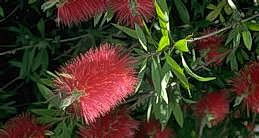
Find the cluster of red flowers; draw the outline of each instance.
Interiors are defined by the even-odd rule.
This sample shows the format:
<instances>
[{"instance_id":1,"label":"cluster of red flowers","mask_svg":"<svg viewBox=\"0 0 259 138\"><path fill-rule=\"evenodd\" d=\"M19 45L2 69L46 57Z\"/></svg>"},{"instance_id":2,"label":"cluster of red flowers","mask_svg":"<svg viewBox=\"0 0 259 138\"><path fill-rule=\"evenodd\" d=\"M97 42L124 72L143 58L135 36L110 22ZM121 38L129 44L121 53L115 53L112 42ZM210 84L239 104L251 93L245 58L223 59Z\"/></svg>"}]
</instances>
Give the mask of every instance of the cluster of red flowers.
<instances>
[{"instance_id":1,"label":"cluster of red flowers","mask_svg":"<svg viewBox=\"0 0 259 138\"><path fill-rule=\"evenodd\" d=\"M83 117L86 123L94 122L96 118L100 117L108 112L118 104L124 100L127 96L133 93L137 80L134 69L132 65L134 61L129 55L125 54L121 54L122 50L108 44L103 44L97 49L88 51L87 53L78 57L71 61L60 70L61 74L65 74L71 77L66 77L66 75L60 75L54 82L58 92L64 93L69 96L72 95L72 91L78 91L82 95L76 103L75 101L72 105L73 109L72 110Z\"/></svg>"},{"instance_id":2,"label":"cluster of red flowers","mask_svg":"<svg viewBox=\"0 0 259 138\"><path fill-rule=\"evenodd\" d=\"M240 71L239 75L238 75L231 80L232 86L233 86L233 90L237 95L245 97L244 98L244 102L246 106L250 108L253 112L255 112L259 113L259 63L257 62L252 62L246 67L240 70Z\"/></svg>"},{"instance_id":3,"label":"cluster of red flowers","mask_svg":"<svg viewBox=\"0 0 259 138\"><path fill-rule=\"evenodd\" d=\"M62 0L62 3L59 3L57 7L58 7L58 13L57 18L58 16L58 22L60 22L65 25L77 24L83 21L87 20L92 17L106 10L106 0Z\"/></svg>"},{"instance_id":4,"label":"cluster of red flowers","mask_svg":"<svg viewBox=\"0 0 259 138\"><path fill-rule=\"evenodd\" d=\"M195 49L196 48L198 50L203 50L207 52L208 52L205 58L207 64L209 64L213 63L217 65L221 64L223 60L226 55L226 51L222 51L225 49L222 46L223 39L222 38L222 37L215 35L217 36L211 36L207 38L199 40L195 43L196 45ZM208 29L201 33L202 35L206 35L212 32L213 30Z\"/></svg>"},{"instance_id":5,"label":"cluster of red flowers","mask_svg":"<svg viewBox=\"0 0 259 138\"><path fill-rule=\"evenodd\" d=\"M45 132L46 126L44 126L36 124L35 118L29 114L23 114L13 118L6 122L5 126L4 124L4 129L0 131L0 138L45 138Z\"/></svg>"},{"instance_id":6,"label":"cluster of red flowers","mask_svg":"<svg viewBox=\"0 0 259 138\"><path fill-rule=\"evenodd\" d=\"M199 117L201 118L208 117L208 115L210 115L212 116L212 120L209 120L212 125L215 125L220 122L223 121L226 115L229 111L229 103L226 97L226 94L224 90L220 90L220 91L209 93L204 97L197 102L195 109L195 114Z\"/></svg>"},{"instance_id":7,"label":"cluster of red flowers","mask_svg":"<svg viewBox=\"0 0 259 138\"><path fill-rule=\"evenodd\" d=\"M146 137L153 138L170 138L174 137L174 132L170 128L166 128L163 130L161 130L161 126L160 123L154 120L149 121L151 122L146 122L141 125L139 131L136 136L136 138L148 138Z\"/></svg>"},{"instance_id":8,"label":"cluster of red flowers","mask_svg":"<svg viewBox=\"0 0 259 138\"><path fill-rule=\"evenodd\" d=\"M61 22L62 24L70 26L72 24L77 24L83 21L85 21L105 11L110 8L111 8L116 15L116 17L119 23L132 26L136 23L140 25L142 25L142 18L143 20L148 21L153 17L154 13L154 7L153 0L63 0L62 2L57 5L58 9L58 22Z\"/></svg>"},{"instance_id":9,"label":"cluster of red flowers","mask_svg":"<svg viewBox=\"0 0 259 138\"><path fill-rule=\"evenodd\" d=\"M101 118L98 118L95 123L92 124L88 127L83 127L80 129L80 133L79 133L82 138L134 138L135 134L135 130L136 131L138 127L138 123L137 121L132 119L127 113L127 110L123 109L115 111Z\"/></svg>"}]
</instances>

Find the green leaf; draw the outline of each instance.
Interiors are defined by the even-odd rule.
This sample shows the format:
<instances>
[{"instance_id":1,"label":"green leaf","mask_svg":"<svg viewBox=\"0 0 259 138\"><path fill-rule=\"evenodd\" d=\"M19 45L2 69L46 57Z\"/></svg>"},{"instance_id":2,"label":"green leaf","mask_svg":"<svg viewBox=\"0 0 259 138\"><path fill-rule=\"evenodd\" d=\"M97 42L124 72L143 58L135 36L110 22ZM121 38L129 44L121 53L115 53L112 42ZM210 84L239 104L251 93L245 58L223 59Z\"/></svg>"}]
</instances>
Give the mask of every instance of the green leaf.
<instances>
[{"instance_id":1,"label":"green leaf","mask_svg":"<svg viewBox=\"0 0 259 138\"><path fill-rule=\"evenodd\" d=\"M38 1L36 0L28 0L28 3L29 5L34 3Z\"/></svg>"},{"instance_id":2,"label":"green leaf","mask_svg":"<svg viewBox=\"0 0 259 138\"><path fill-rule=\"evenodd\" d=\"M250 29L252 31L259 31L259 23L255 23L249 22L250 23L246 23L246 24L249 30Z\"/></svg>"},{"instance_id":3,"label":"green leaf","mask_svg":"<svg viewBox=\"0 0 259 138\"><path fill-rule=\"evenodd\" d=\"M152 59L151 70L152 80L155 90L159 96L161 93L161 80L160 69L159 69L157 61L153 58Z\"/></svg>"},{"instance_id":4,"label":"green leaf","mask_svg":"<svg viewBox=\"0 0 259 138\"><path fill-rule=\"evenodd\" d=\"M172 110L173 110L173 114L177 122L182 129L184 122L184 120L183 113L181 108L179 104L180 103L175 103L177 102L173 103Z\"/></svg>"},{"instance_id":5,"label":"green leaf","mask_svg":"<svg viewBox=\"0 0 259 138\"><path fill-rule=\"evenodd\" d=\"M155 116L156 119L159 120L163 127L164 127L168 124L167 123L171 116L173 108L171 107L173 107L172 102L172 100L169 101L169 104L165 103L163 99L162 98L157 96L158 100L157 104L155 100L153 100L154 105L153 103L153 105L154 109L153 112Z\"/></svg>"},{"instance_id":6,"label":"green leaf","mask_svg":"<svg viewBox=\"0 0 259 138\"><path fill-rule=\"evenodd\" d=\"M48 109L31 109L30 111L36 114L36 115L43 116L52 116L53 117L61 115L61 114L60 110Z\"/></svg>"},{"instance_id":7,"label":"green leaf","mask_svg":"<svg viewBox=\"0 0 259 138\"><path fill-rule=\"evenodd\" d=\"M94 17L94 27L96 27L96 26L100 21L101 18L103 14L101 13L97 15Z\"/></svg>"},{"instance_id":8,"label":"green leaf","mask_svg":"<svg viewBox=\"0 0 259 138\"><path fill-rule=\"evenodd\" d=\"M168 97L166 89L170 78L170 72L167 72L164 76L161 82L161 96L166 103L168 104Z\"/></svg>"},{"instance_id":9,"label":"green leaf","mask_svg":"<svg viewBox=\"0 0 259 138\"><path fill-rule=\"evenodd\" d=\"M175 60L168 55L166 55L166 62L170 65L173 72L180 81L183 86L188 90L189 90L189 84L187 79L184 73L182 68L177 64Z\"/></svg>"},{"instance_id":10,"label":"green leaf","mask_svg":"<svg viewBox=\"0 0 259 138\"><path fill-rule=\"evenodd\" d=\"M42 63L42 58L44 58L43 55L43 51L40 51L33 60L32 72L36 71L40 66Z\"/></svg>"},{"instance_id":11,"label":"green leaf","mask_svg":"<svg viewBox=\"0 0 259 138\"><path fill-rule=\"evenodd\" d=\"M141 68L138 74L138 78L139 80L138 84L135 89L135 92L137 92L143 80L144 75L146 70L147 64L147 59L145 59L142 64Z\"/></svg>"},{"instance_id":12,"label":"green leaf","mask_svg":"<svg viewBox=\"0 0 259 138\"><path fill-rule=\"evenodd\" d=\"M53 7L60 1L58 0L53 0L49 1L46 1L46 2L42 4L41 8L43 11L44 12Z\"/></svg>"},{"instance_id":13,"label":"green leaf","mask_svg":"<svg viewBox=\"0 0 259 138\"><path fill-rule=\"evenodd\" d=\"M3 17L4 17L4 11L2 7L0 5L0 16Z\"/></svg>"},{"instance_id":14,"label":"green leaf","mask_svg":"<svg viewBox=\"0 0 259 138\"><path fill-rule=\"evenodd\" d=\"M217 6L214 10L209 13L206 18L207 20L212 22L213 21L219 16L222 9L226 4L226 1L224 0L222 0Z\"/></svg>"},{"instance_id":15,"label":"green leaf","mask_svg":"<svg viewBox=\"0 0 259 138\"><path fill-rule=\"evenodd\" d=\"M209 81L217 79L215 78L217 77L205 77L207 78L199 76L193 72L192 71L188 66L183 56L183 54L181 54L182 62L183 65L188 74L192 76L194 78L200 81Z\"/></svg>"},{"instance_id":16,"label":"green leaf","mask_svg":"<svg viewBox=\"0 0 259 138\"><path fill-rule=\"evenodd\" d=\"M147 113L147 121L151 120L150 119L152 108L152 104L153 106L152 101L151 99L149 102Z\"/></svg>"},{"instance_id":17,"label":"green leaf","mask_svg":"<svg viewBox=\"0 0 259 138\"><path fill-rule=\"evenodd\" d=\"M164 36L168 36L168 32L170 31L169 18L168 13L169 13L166 2L165 0L160 0L158 1L156 0L155 3L156 10L159 20L161 31L163 35Z\"/></svg>"},{"instance_id":18,"label":"green leaf","mask_svg":"<svg viewBox=\"0 0 259 138\"><path fill-rule=\"evenodd\" d=\"M207 20L212 22L213 21L218 17L221 11L221 10L217 8L218 9L215 9L208 14L206 18Z\"/></svg>"},{"instance_id":19,"label":"green leaf","mask_svg":"<svg viewBox=\"0 0 259 138\"><path fill-rule=\"evenodd\" d=\"M183 22L187 24L188 23L190 22L190 16L186 7L182 1L180 0L174 0L175 5L178 12L180 18Z\"/></svg>"},{"instance_id":20,"label":"green leaf","mask_svg":"<svg viewBox=\"0 0 259 138\"><path fill-rule=\"evenodd\" d=\"M135 39L138 39L138 36L136 31L127 27L121 26L116 24L112 24L113 26L125 33L131 37Z\"/></svg>"},{"instance_id":21,"label":"green leaf","mask_svg":"<svg viewBox=\"0 0 259 138\"><path fill-rule=\"evenodd\" d=\"M45 35L45 24L43 19L41 18L37 25L37 28L43 38Z\"/></svg>"},{"instance_id":22,"label":"green leaf","mask_svg":"<svg viewBox=\"0 0 259 138\"><path fill-rule=\"evenodd\" d=\"M216 9L218 7L216 6L215 5L210 3L206 8L212 10Z\"/></svg>"},{"instance_id":23,"label":"green leaf","mask_svg":"<svg viewBox=\"0 0 259 138\"><path fill-rule=\"evenodd\" d=\"M174 44L174 46L175 48L182 52L189 52L189 50L187 44L187 40L186 39L182 39L178 41Z\"/></svg>"},{"instance_id":24,"label":"green leaf","mask_svg":"<svg viewBox=\"0 0 259 138\"><path fill-rule=\"evenodd\" d=\"M243 31L242 33L243 41L247 49L250 51L252 46L252 38L251 33L247 30L248 31Z\"/></svg>"},{"instance_id":25,"label":"green leaf","mask_svg":"<svg viewBox=\"0 0 259 138\"><path fill-rule=\"evenodd\" d=\"M161 51L162 50L166 47L170 45L170 41L168 35L164 36L163 35L161 39L160 39L157 51Z\"/></svg>"},{"instance_id":26,"label":"green leaf","mask_svg":"<svg viewBox=\"0 0 259 138\"><path fill-rule=\"evenodd\" d=\"M52 91L47 87L39 83L37 83L37 86L42 96L47 100L50 98L52 98L54 95Z\"/></svg>"},{"instance_id":27,"label":"green leaf","mask_svg":"<svg viewBox=\"0 0 259 138\"><path fill-rule=\"evenodd\" d=\"M135 28L137 33L138 39L144 50L148 51L147 48L147 43L144 32L143 31L139 26L138 24L135 24Z\"/></svg>"}]
</instances>

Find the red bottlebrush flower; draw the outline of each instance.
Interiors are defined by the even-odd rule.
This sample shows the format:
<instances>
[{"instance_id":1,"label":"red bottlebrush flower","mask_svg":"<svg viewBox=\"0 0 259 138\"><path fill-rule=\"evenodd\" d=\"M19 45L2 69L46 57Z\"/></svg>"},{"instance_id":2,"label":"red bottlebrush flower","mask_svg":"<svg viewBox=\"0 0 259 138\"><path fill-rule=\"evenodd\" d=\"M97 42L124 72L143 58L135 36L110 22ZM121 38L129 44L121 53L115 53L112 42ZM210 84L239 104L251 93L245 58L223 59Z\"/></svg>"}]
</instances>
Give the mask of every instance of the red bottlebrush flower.
<instances>
[{"instance_id":1,"label":"red bottlebrush flower","mask_svg":"<svg viewBox=\"0 0 259 138\"><path fill-rule=\"evenodd\" d=\"M196 42L195 43L195 48L199 50L204 49L210 49L217 48L222 45L223 39L222 37L215 35L213 36L199 40ZM205 31L200 34L202 35L206 35L216 30L208 29L206 30Z\"/></svg>"},{"instance_id":2,"label":"red bottlebrush flower","mask_svg":"<svg viewBox=\"0 0 259 138\"><path fill-rule=\"evenodd\" d=\"M138 127L138 122L130 117L125 109L120 109L122 110L115 111L103 117L97 119L95 123L92 124L88 127L84 127L80 129L80 133L79 133L82 138L133 138L135 134L135 131Z\"/></svg>"},{"instance_id":3,"label":"red bottlebrush flower","mask_svg":"<svg viewBox=\"0 0 259 138\"><path fill-rule=\"evenodd\" d=\"M57 18L58 23L60 22L65 25L67 25L69 26L73 24L77 24L83 21L85 21L92 17L93 17L100 13L105 11L107 8L106 0L63 0L57 5L58 9L58 13Z\"/></svg>"},{"instance_id":4,"label":"red bottlebrush flower","mask_svg":"<svg viewBox=\"0 0 259 138\"><path fill-rule=\"evenodd\" d=\"M213 124L211 125L215 125L220 122L223 121L226 115L229 111L229 104L227 99L226 96L225 92L222 90L219 91L211 93L208 93L206 96L199 100L195 107L195 113L198 117L203 118L207 116L208 115L212 115L213 119L209 121Z\"/></svg>"},{"instance_id":5,"label":"red bottlebrush flower","mask_svg":"<svg viewBox=\"0 0 259 138\"><path fill-rule=\"evenodd\" d=\"M214 63L216 65L220 65L225 57L228 53L228 51L219 51L219 50L222 46L223 38L219 36L212 36L207 38L199 40L195 43L195 48L198 50L206 50L208 52L205 58L206 63L209 64ZM209 30L205 30L202 34L201 32L202 35L206 35L214 31L214 30L207 29Z\"/></svg>"},{"instance_id":6,"label":"red bottlebrush flower","mask_svg":"<svg viewBox=\"0 0 259 138\"><path fill-rule=\"evenodd\" d=\"M118 48L113 47L108 44L102 44L99 49L91 50L84 54L72 60L68 64L61 68L60 72L63 74L66 74L71 77L65 77L64 75L60 75L54 82L58 91L64 93L68 96L72 95L73 91L78 91L81 95L77 101L72 104L72 109L79 115L83 116L86 123L95 121L95 119L111 110L113 108L118 104L124 100L124 98L133 93L137 80L134 69L131 65L135 62L126 54L121 54L122 51Z\"/></svg>"},{"instance_id":7,"label":"red bottlebrush flower","mask_svg":"<svg viewBox=\"0 0 259 138\"><path fill-rule=\"evenodd\" d=\"M2 131L0 131L0 138L45 138L45 132L46 126L44 126L36 124L35 119L34 117L29 114L23 114L13 118L6 122Z\"/></svg>"},{"instance_id":8,"label":"red bottlebrush flower","mask_svg":"<svg viewBox=\"0 0 259 138\"><path fill-rule=\"evenodd\" d=\"M252 62L246 67L240 70L240 71L239 75L238 75L231 80L233 90L236 94L240 96L244 96L244 103L253 111L259 113L259 63L257 62Z\"/></svg>"},{"instance_id":9,"label":"red bottlebrush flower","mask_svg":"<svg viewBox=\"0 0 259 138\"><path fill-rule=\"evenodd\" d=\"M222 64L223 61L226 56L229 52L230 51L220 52L215 48L216 49L210 49L205 58L206 63L209 64L213 63L214 65L218 65Z\"/></svg>"},{"instance_id":10,"label":"red bottlebrush flower","mask_svg":"<svg viewBox=\"0 0 259 138\"><path fill-rule=\"evenodd\" d=\"M110 0L109 3L109 4L114 12L115 12L118 22L122 24L129 25L132 27L134 26L134 23L136 23L141 26L143 25L142 20L143 18L145 21L149 21L154 15L155 11L153 0Z\"/></svg>"},{"instance_id":11,"label":"red bottlebrush flower","mask_svg":"<svg viewBox=\"0 0 259 138\"><path fill-rule=\"evenodd\" d=\"M145 138L149 137L156 138L170 138L174 137L174 131L169 128L165 128L162 132L160 123L154 120L149 121L151 122L145 122L141 127L136 136L136 138Z\"/></svg>"}]
</instances>

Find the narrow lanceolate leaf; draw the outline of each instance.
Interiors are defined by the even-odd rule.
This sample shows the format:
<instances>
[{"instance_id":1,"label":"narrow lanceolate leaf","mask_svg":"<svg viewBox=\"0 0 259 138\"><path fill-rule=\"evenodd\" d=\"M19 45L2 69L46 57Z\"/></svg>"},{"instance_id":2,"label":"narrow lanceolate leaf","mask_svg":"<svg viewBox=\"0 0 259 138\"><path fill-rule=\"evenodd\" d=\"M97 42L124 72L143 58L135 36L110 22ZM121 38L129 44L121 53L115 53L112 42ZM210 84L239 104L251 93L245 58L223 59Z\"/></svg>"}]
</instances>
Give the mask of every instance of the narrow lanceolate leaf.
<instances>
[{"instance_id":1,"label":"narrow lanceolate leaf","mask_svg":"<svg viewBox=\"0 0 259 138\"><path fill-rule=\"evenodd\" d=\"M121 26L116 24L112 24L113 26L125 33L131 37L135 39L139 39L138 38L136 31L127 27Z\"/></svg>"},{"instance_id":2,"label":"narrow lanceolate leaf","mask_svg":"<svg viewBox=\"0 0 259 138\"><path fill-rule=\"evenodd\" d=\"M147 42L143 31L139 26L138 24L135 24L135 28L137 33L138 39L144 50L148 51L147 48Z\"/></svg>"},{"instance_id":3,"label":"narrow lanceolate leaf","mask_svg":"<svg viewBox=\"0 0 259 138\"><path fill-rule=\"evenodd\" d=\"M252 37L250 32L248 31L243 31L242 33L243 41L245 45L248 50L251 50L252 44Z\"/></svg>"},{"instance_id":4,"label":"narrow lanceolate leaf","mask_svg":"<svg viewBox=\"0 0 259 138\"><path fill-rule=\"evenodd\" d=\"M173 114L176 120L180 127L183 127L184 121L183 113L181 108L179 104L180 103L174 103L172 107L173 111Z\"/></svg>"},{"instance_id":5,"label":"narrow lanceolate leaf","mask_svg":"<svg viewBox=\"0 0 259 138\"><path fill-rule=\"evenodd\" d=\"M50 1L46 1L46 2L42 4L41 8L44 12L53 7L58 3L58 0L52 0Z\"/></svg>"},{"instance_id":6,"label":"narrow lanceolate leaf","mask_svg":"<svg viewBox=\"0 0 259 138\"><path fill-rule=\"evenodd\" d=\"M168 99L167 90L166 92L167 85L169 81L170 77L170 72L167 72L164 76L161 82L161 96L166 103L168 104Z\"/></svg>"},{"instance_id":7,"label":"narrow lanceolate leaf","mask_svg":"<svg viewBox=\"0 0 259 138\"><path fill-rule=\"evenodd\" d=\"M0 16L3 17L4 17L4 11L2 7L0 5Z\"/></svg>"},{"instance_id":8,"label":"narrow lanceolate leaf","mask_svg":"<svg viewBox=\"0 0 259 138\"><path fill-rule=\"evenodd\" d=\"M180 81L183 86L187 89L189 90L189 84L187 79L184 73L182 68L178 65L176 61L168 55L166 55L166 60L167 64L168 64L170 65L173 72Z\"/></svg>"},{"instance_id":9,"label":"narrow lanceolate leaf","mask_svg":"<svg viewBox=\"0 0 259 138\"><path fill-rule=\"evenodd\" d=\"M141 68L138 74L139 82L135 89L135 92L137 92L143 80L143 79L147 65L147 59L145 59L142 64Z\"/></svg>"},{"instance_id":10,"label":"narrow lanceolate leaf","mask_svg":"<svg viewBox=\"0 0 259 138\"><path fill-rule=\"evenodd\" d=\"M152 79L155 90L159 96L161 93L161 77L160 72L157 61L153 58L151 67L151 71Z\"/></svg>"},{"instance_id":11,"label":"narrow lanceolate leaf","mask_svg":"<svg viewBox=\"0 0 259 138\"><path fill-rule=\"evenodd\" d=\"M189 52L189 50L187 44L187 40L186 39L182 39L178 41L174 44L174 46L175 48L182 52Z\"/></svg>"},{"instance_id":12,"label":"narrow lanceolate leaf","mask_svg":"<svg viewBox=\"0 0 259 138\"><path fill-rule=\"evenodd\" d=\"M182 1L183 0L174 0L175 5L179 15L180 19L185 23L189 23L190 21L190 16L186 7Z\"/></svg>"},{"instance_id":13,"label":"narrow lanceolate leaf","mask_svg":"<svg viewBox=\"0 0 259 138\"><path fill-rule=\"evenodd\" d=\"M152 101L151 99L148 106L147 115L147 121L151 120L150 119L152 108Z\"/></svg>"},{"instance_id":14,"label":"narrow lanceolate leaf","mask_svg":"<svg viewBox=\"0 0 259 138\"><path fill-rule=\"evenodd\" d=\"M192 71L188 66L182 54L181 53L182 63L183 65L188 74L190 75L194 78L200 81L210 81L216 79L216 77L203 77L199 76L193 72Z\"/></svg>"}]
</instances>

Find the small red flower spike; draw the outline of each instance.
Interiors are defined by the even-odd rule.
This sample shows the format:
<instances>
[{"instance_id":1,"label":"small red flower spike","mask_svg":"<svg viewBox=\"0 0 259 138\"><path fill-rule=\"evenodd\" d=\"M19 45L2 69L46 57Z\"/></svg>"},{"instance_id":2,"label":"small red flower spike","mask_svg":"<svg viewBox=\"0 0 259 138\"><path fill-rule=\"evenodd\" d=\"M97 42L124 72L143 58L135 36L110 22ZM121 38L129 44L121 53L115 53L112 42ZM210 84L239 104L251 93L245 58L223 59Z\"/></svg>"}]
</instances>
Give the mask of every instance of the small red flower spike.
<instances>
[{"instance_id":1,"label":"small red flower spike","mask_svg":"<svg viewBox=\"0 0 259 138\"><path fill-rule=\"evenodd\" d=\"M252 62L246 67L240 70L240 71L239 75L238 75L231 80L233 90L237 95L245 97L244 98L244 103L254 112L255 112L259 113L259 63L257 62Z\"/></svg>"},{"instance_id":2,"label":"small red flower spike","mask_svg":"<svg viewBox=\"0 0 259 138\"><path fill-rule=\"evenodd\" d=\"M28 114L23 114L15 117L6 122L2 131L0 131L0 138L45 138L45 132L46 126L44 126L36 124L35 118L29 114L27 113Z\"/></svg>"},{"instance_id":3,"label":"small red flower spike","mask_svg":"<svg viewBox=\"0 0 259 138\"><path fill-rule=\"evenodd\" d=\"M132 27L134 26L134 23L136 23L140 26L142 26L143 25L142 20L143 19L148 22L154 16L155 10L153 0L109 0L109 2L108 2L112 9L115 13L116 14L116 18L120 24L123 24L128 25Z\"/></svg>"},{"instance_id":4,"label":"small red flower spike","mask_svg":"<svg viewBox=\"0 0 259 138\"><path fill-rule=\"evenodd\" d=\"M142 124L136 136L136 138L150 138L148 137L157 138L173 138L175 136L174 132L170 128L166 128L163 130L161 130L161 126L160 123L154 120L149 121L151 122L146 122Z\"/></svg>"},{"instance_id":5,"label":"small red flower spike","mask_svg":"<svg viewBox=\"0 0 259 138\"><path fill-rule=\"evenodd\" d=\"M60 0L62 1L58 4L57 5L58 9L57 22L68 26L70 26L73 24L78 24L83 21L86 21L100 13L104 12L107 8L107 4L106 1L108 0Z\"/></svg>"},{"instance_id":6,"label":"small red flower spike","mask_svg":"<svg viewBox=\"0 0 259 138\"><path fill-rule=\"evenodd\" d=\"M219 91L210 93L209 93L201 99L198 102L195 107L195 113L199 118L203 118L209 115L211 115L213 118L209 121L213 124L211 125L215 125L224 120L224 119L226 115L229 111L229 104L227 99L226 96L225 92L222 90Z\"/></svg>"},{"instance_id":7,"label":"small red flower spike","mask_svg":"<svg viewBox=\"0 0 259 138\"><path fill-rule=\"evenodd\" d=\"M103 44L97 49L91 49L86 53L72 60L67 64L61 68L60 73L65 75L60 75L54 82L56 87L58 91L70 97L75 91L80 93L81 97L72 104L72 110L83 117L86 123L93 122L95 121L95 119L108 112L117 105L122 102L125 98L131 94L133 94L137 80L133 66L132 66L134 62L131 57L127 54L122 54L122 50L108 44Z\"/></svg>"},{"instance_id":8,"label":"small red flower spike","mask_svg":"<svg viewBox=\"0 0 259 138\"><path fill-rule=\"evenodd\" d=\"M132 119L128 114L126 109L122 109L120 110L111 112L111 113L103 117L97 119L95 123L92 124L88 127L83 127L80 129L80 133L79 133L82 138L134 138L135 132L138 127L138 123L137 121Z\"/></svg>"},{"instance_id":9,"label":"small red flower spike","mask_svg":"<svg viewBox=\"0 0 259 138\"><path fill-rule=\"evenodd\" d=\"M222 47L223 38L219 36L215 35L204 39L198 40L195 44L195 48L200 51L204 51L204 50L208 52L205 58L206 63L208 64L221 65L225 57L228 53L228 51L222 51L223 50ZM202 35L206 35L214 31L209 29L201 33ZM219 50L220 48L221 50L220 52Z\"/></svg>"}]
</instances>

